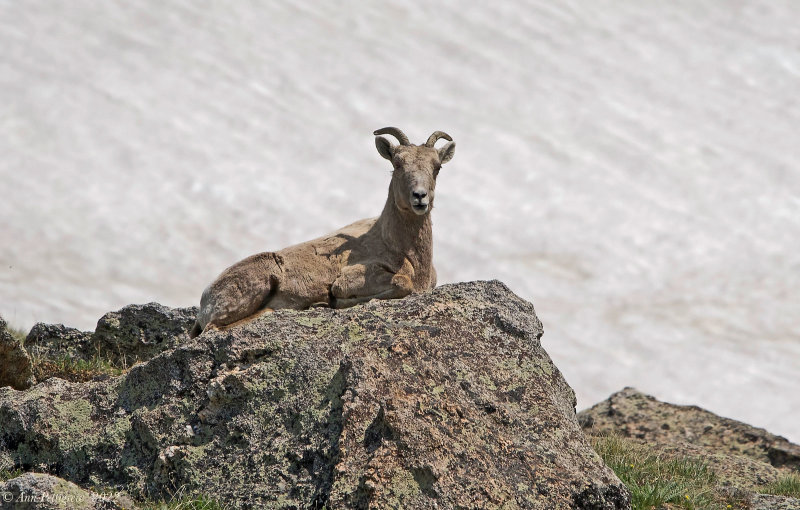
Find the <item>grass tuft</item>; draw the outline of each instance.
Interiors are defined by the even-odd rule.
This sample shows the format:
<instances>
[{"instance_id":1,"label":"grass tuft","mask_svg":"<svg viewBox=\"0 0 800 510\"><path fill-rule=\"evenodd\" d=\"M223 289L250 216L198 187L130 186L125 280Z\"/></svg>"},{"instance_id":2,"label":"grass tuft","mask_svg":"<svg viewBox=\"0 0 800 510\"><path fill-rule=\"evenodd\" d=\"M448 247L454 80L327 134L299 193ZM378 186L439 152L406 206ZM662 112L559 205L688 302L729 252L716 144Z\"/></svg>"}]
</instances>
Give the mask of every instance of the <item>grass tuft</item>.
<instances>
[{"instance_id":1,"label":"grass tuft","mask_svg":"<svg viewBox=\"0 0 800 510\"><path fill-rule=\"evenodd\" d=\"M658 454L648 446L617 436L591 436L592 445L605 462L628 488L631 494L632 510L647 510L663 508L691 510L704 509L731 509L746 508L745 503L734 499L716 490L716 476L703 461L689 458L669 459Z\"/></svg>"},{"instance_id":2,"label":"grass tuft","mask_svg":"<svg viewBox=\"0 0 800 510\"><path fill-rule=\"evenodd\" d=\"M16 339L23 345L28 333L28 332L10 325L6 325L6 330L10 333L12 337Z\"/></svg>"},{"instance_id":3,"label":"grass tuft","mask_svg":"<svg viewBox=\"0 0 800 510\"><path fill-rule=\"evenodd\" d=\"M99 376L104 375L115 377L124 373L125 369L117 366L97 354L88 360L76 359L66 356L51 358L33 356L33 372L37 381L42 381L51 377L56 377L73 382L84 382L89 381Z\"/></svg>"},{"instance_id":4,"label":"grass tuft","mask_svg":"<svg viewBox=\"0 0 800 510\"><path fill-rule=\"evenodd\" d=\"M57 357L39 356L31 352L33 374L38 382L52 377L56 377L73 382L87 382L101 375L114 376L119 376L127 370L127 366L119 366L106 359L99 354L95 354L90 360L76 359L63 355ZM29 332L11 326L7 326L7 331L23 345Z\"/></svg>"},{"instance_id":5,"label":"grass tuft","mask_svg":"<svg viewBox=\"0 0 800 510\"><path fill-rule=\"evenodd\" d=\"M760 490L761 493L783 496L787 496L800 499L800 474L791 473L780 477L774 482L769 484Z\"/></svg>"}]
</instances>

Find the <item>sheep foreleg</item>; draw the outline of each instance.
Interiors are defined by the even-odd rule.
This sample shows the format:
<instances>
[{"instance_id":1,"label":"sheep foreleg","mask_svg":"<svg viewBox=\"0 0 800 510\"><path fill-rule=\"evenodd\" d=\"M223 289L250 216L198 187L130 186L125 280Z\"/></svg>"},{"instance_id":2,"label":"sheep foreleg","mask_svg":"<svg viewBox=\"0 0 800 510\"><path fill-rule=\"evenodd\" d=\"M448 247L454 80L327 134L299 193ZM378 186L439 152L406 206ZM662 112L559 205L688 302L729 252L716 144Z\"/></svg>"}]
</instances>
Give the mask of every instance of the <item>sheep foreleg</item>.
<instances>
[{"instance_id":1,"label":"sheep foreleg","mask_svg":"<svg viewBox=\"0 0 800 510\"><path fill-rule=\"evenodd\" d=\"M404 297L412 293L413 287L411 277L413 269L410 263L406 260L402 268L396 273L389 271L384 265L364 265L360 264L346 267L331 287L332 307L337 308L345 308L369 301L373 299L395 299Z\"/></svg>"}]
</instances>

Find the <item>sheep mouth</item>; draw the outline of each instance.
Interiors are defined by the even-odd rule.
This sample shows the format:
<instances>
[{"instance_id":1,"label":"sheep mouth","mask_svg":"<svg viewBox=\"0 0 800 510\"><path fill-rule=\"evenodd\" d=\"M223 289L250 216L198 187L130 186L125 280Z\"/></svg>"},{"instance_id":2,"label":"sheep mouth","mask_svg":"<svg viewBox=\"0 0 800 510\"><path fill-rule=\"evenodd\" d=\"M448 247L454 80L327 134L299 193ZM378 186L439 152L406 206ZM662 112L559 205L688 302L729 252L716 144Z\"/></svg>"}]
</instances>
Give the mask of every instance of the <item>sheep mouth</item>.
<instances>
[{"instance_id":1,"label":"sheep mouth","mask_svg":"<svg viewBox=\"0 0 800 510\"><path fill-rule=\"evenodd\" d=\"M429 208L429 204L423 203L417 203L419 204L414 204L412 205L412 209L416 214L421 215L427 212Z\"/></svg>"}]
</instances>

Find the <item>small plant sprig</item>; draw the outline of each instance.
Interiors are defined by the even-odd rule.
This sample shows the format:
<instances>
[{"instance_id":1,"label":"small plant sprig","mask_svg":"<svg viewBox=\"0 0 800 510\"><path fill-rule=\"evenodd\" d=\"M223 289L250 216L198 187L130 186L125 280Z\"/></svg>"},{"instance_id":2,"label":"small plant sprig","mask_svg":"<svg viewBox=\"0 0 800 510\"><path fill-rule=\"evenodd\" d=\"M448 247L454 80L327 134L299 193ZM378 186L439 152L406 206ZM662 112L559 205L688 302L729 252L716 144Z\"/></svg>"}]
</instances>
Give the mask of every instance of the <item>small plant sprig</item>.
<instances>
[{"instance_id":1,"label":"small plant sprig","mask_svg":"<svg viewBox=\"0 0 800 510\"><path fill-rule=\"evenodd\" d=\"M20 469L2 469L0 472L0 482L4 482L10 480L19 476L25 473Z\"/></svg>"}]
</instances>

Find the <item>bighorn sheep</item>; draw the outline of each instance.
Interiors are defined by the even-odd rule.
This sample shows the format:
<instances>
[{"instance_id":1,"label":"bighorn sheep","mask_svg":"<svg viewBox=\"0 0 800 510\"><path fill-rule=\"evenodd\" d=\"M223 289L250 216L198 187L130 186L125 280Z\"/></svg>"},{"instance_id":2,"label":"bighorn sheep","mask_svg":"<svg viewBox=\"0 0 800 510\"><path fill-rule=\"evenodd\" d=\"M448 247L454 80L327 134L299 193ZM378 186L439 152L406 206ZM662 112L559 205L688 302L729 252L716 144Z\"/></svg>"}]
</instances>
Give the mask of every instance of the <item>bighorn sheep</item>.
<instances>
[{"instance_id":1,"label":"bighorn sheep","mask_svg":"<svg viewBox=\"0 0 800 510\"><path fill-rule=\"evenodd\" d=\"M402 298L413 292L422 292L433 288L436 283L436 274L432 264L432 233L430 213L433 206L435 184L440 167L454 156L455 144L447 133L436 131L421 145L413 145L400 129L388 127L374 131L376 147L380 155L392 163L393 171L386 203L380 217L361 220L325 236L274 252L264 252L249 257L228 268L204 290L196 323L192 331L192 338L208 328L218 329L254 315L261 311L283 308L304 309L314 306L345 308L374 299ZM400 145L391 144L382 134L393 135ZM449 142L438 149L433 146L442 137Z\"/></svg>"}]
</instances>

